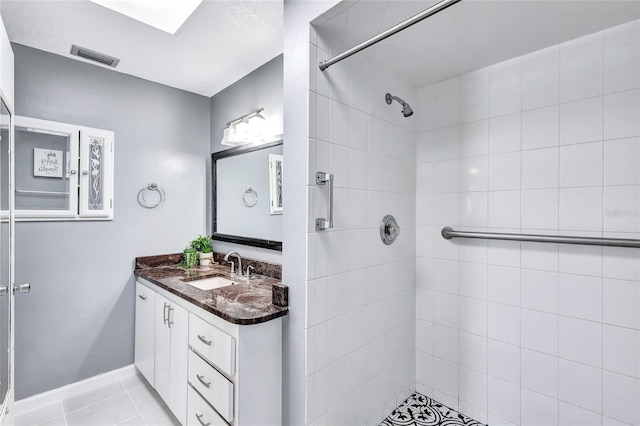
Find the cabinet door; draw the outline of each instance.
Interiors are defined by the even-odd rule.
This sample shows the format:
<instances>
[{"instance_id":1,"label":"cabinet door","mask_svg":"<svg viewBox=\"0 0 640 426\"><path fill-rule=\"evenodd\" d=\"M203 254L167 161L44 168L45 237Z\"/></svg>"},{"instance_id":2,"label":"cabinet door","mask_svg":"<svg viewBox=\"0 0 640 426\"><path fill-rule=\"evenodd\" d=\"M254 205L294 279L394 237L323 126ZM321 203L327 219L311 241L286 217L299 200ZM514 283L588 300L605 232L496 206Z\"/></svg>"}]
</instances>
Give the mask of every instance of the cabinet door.
<instances>
[{"instance_id":1,"label":"cabinet door","mask_svg":"<svg viewBox=\"0 0 640 426\"><path fill-rule=\"evenodd\" d=\"M156 390L163 400L168 403L171 395L171 330L168 325L168 316L171 305L169 301L163 296L156 294L155 301L155 343L154 347L155 361L155 374L154 381Z\"/></svg>"},{"instance_id":2,"label":"cabinet door","mask_svg":"<svg viewBox=\"0 0 640 426\"><path fill-rule=\"evenodd\" d=\"M154 386L154 367L155 315L155 292L143 285L136 283L136 301L135 324L135 364L137 368L152 386Z\"/></svg>"},{"instance_id":3,"label":"cabinet door","mask_svg":"<svg viewBox=\"0 0 640 426\"><path fill-rule=\"evenodd\" d=\"M114 132L88 128L83 128L80 132L80 198L79 209L80 217L113 217L113 168Z\"/></svg>"},{"instance_id":4,"label":"cabinet door","mask_svg":"<svg viewBox=\"0 0 640 426\"><path fill-rule=\"evenodd\" d=\"M173 413L182 424L186 424L187 408L188 352L188 312L183 308L173 303L169 309L169 319L168 323L171 331L170 360L170 379L171 387L169 399L165 401Z\"/></svg>"}]
</instances>

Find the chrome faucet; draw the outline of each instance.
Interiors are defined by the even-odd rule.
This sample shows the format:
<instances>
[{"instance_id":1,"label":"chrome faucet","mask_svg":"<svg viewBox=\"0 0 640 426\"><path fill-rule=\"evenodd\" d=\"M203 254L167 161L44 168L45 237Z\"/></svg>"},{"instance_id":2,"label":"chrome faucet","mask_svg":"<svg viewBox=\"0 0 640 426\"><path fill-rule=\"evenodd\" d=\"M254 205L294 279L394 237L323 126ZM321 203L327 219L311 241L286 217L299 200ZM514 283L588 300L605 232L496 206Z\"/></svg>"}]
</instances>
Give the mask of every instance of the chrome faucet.
<instances>
[{"instance_id":1,"label":"chrome faucet","mask_svg":"<svg viewBox=\"0 0 640 426\"><path fill-rule=\"evenodd\" d=\"M237 251L231 251L224 256L224 261L227 262L229 261L229 257L231 256L235 256L237 258L238 262L238 274L242 275L242 259L240 255ZM233 269L233 265L231 270L233 274Z\"/></svg>"}]
</instances>

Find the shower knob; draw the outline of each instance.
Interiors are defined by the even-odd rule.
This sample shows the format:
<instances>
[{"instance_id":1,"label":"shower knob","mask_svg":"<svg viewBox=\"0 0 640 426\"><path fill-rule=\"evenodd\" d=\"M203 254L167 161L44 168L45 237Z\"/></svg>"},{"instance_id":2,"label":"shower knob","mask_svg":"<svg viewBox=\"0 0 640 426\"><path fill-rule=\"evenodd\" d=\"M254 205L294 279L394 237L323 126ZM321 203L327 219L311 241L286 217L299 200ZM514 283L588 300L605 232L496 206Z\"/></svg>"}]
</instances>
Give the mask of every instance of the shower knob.
<instances>
[{"instance_id":1,"label":"shower knob","mask_svg":"<svg viewBox=\"0 0 640 426\"><path fill-rule=\"evenodd\" d=\"M400 227L397 222L395 218L391 215L386 215L383 219L380 225L380 236L382 240L385 245L389 245L393 243L400 234Z\"/></svg>"}]
</instances>

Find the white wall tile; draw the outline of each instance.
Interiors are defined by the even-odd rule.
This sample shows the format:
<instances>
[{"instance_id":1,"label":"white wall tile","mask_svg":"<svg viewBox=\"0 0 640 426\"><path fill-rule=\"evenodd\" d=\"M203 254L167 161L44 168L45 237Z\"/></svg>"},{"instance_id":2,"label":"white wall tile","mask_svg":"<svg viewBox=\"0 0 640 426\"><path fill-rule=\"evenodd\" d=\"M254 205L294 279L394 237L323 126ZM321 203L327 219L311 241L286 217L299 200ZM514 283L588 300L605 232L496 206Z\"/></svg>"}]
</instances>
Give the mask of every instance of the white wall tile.
<instances>
[{"instance_id":1,"label":"white wall tile","mask_svg":"<svg viewBox=\"0 0 640 426\"><path fill-rule=\"evenodd\" d=\"M521 225L523 229L545 229L552 230L558 228L559 218L559 195L557 189L547 189L543 190L522 190L521 219Z\"/></svg>"},{"instance_id":2,"label":"white wall tile","mask_svg":"<svg viewBox=\"0 0 640 426\"><path fill-rule=\"evenodd\" d=\"M516 113L494 117L489 120L489 151L491 154L517 151L521 150L522 129L522 114L518 112Z\"/></svg>"},{"instance_id":3,"label":"white wall tile","mask_svg":"<svg viewBox=\"0 0 640 426\"><path fill-rule=\"evenodd\" d=\"M561 316L559 322L559 353L560 357L566 359L586 364L594 367L601 368L602 364L603 333L602 328L602 324L594 322L571 318Z\"/></svg>"},{"instance_id":4,"label":"white wall tile","mask_svg":"<svg viewBox=\"0 0 640 426\"><path fill-rule=\"evenodd\" d=\"M433 386L433 356L419 352L416 352L416 381L423 385L431 387Z\"/></svg>"},{"instance_id":5,"label":"white wall tile","mask_svg":"<svg viewBox=\"0 0 640 426\"><path fill-rule=\"evenodd\" d=\"M522 67L522 57L517 57L515 58L509 59L499 63L491 65L489 68L489 77L491 81L504 78L505 77L521 73Z\"/></svg>"},{"instance_id":6,"label":"white wall tile","mask_svg":"<svg viewBox=\"0 0 640 426\"><path fill-rule=\"evenodd\" d=\"M640 378L640 331L616 326L604 325L603 342L604 351L603 352L603 368L624 375Z\"/></svg>"},{"instance_id":7,"label":"white wall tile","mask_svg":"<svg viewBox=\"0 0 640 426\"><path fill-rule=\"evenodd\" d=\"M447 395L457 398L458 392L458 365L438 358L434 358L434 381L433 379L434 389Z\"/></svg>"},{"instance_id":8,"label":"white wall tile","mask_svg":"<svg viewBox=\"0 0 640 426\"><path fill-rule=\"evenodd\" d=\"M464 123L461 127L461 157L469 157L483 155L487 155L489 148L489 121L485 119L468 123Z\"/></svg>"},{"instance_id":9,"label":"white wall tile","mask_svg":"<svg viewBox=\"0 0 640 426\"><path fill-rule=\"evenodd\" d=\"M637 40L636 42L620 45L606 49L604 53L604 72L604 89L605 93L612 93L640 87L640 55L637 54L640 49L640 45Z\"/></svg>"},{"instance_id":10,"label":"white wall tile","mask_svg":"<svg viewBox=\"0 0 640 426\"><path fill-rule=\"evenodd\" d=\"M640 136L640 120L637 119L640 115L640 89L635 89L605 96L604 105L604 139L614 139Z\"/></svg>"},{"instance_id":11,"label":"white wall tile","mask_svg":"<svg viewBox=\"0 0 640 426\"><path fill-rule=\"evenodd\" d=\"M523 56L523 71L530 71L537 68L556 63L560 61L560 45L555 45L550 47L527 54Z\"/></svg>"},{"instance_id":12,"label":"white wall tile","mask_svg":"<svg viewBox=\"0 0 640 426\"><path fill-rule=\"evenodd\" d=\"M493 377L515 384L520 384L521 371L520 364L521 356L520 351L520 347L489 339L488 342L488 374Z\"/></svg>"},{"instance_id":13,"label":"white wall tile","mask_svg":"<svg viewBox=\"0 0 640 426\"><path fill-rule=\"evenodd\" d=\"M640 38L640 20L635 20L627 23L609 28L604 31L604 43L605 47L612 47L621 44L625 44L631 42L637 42Z\"/></svg>"},{"instance_id":14,"label":"white wall tile","mask_svg":"<svg viewBox=\"0 0 640 426\"><path fill-rule=\"evenodd\" d=\"M433 287L436 291L457 295L459 290L459 280L460 272L458 267L460 263L454 261L439 259L434 259L434 283Z\"/></svg>"},{"instance_id":15,"label":"white wall tile","mask_svg":"<svg viewBox=\"0 0 640 426\"><path fill-rule=\"evenodd\" d=\"M603 383L602 370L597 368L592 367L574 362L560 359L559 364L559 396L560 400L598 413L602 413Z\"/></svg>"},{"instance_id":16,"label":"white wall tile","mask_svg":"<svg viewBox=\"0 0 640 426\"><path fill-rule=\"evenodd\" d=\"M486 227L488 220L488 196L486 192L468 192L466 193L460 193L460 225L464 226L481 227Z\"/></svg>"},{"instance_id":17,"label":"white wall tile","mask_svg":"<svg viewBox=\"0 0 640 426\"><path fill-rule=\"evenodd\" d=\"M602 186L603 172L603 146L602 142L592 142L560 147L560 170L559 177L560 187L571 187Z\"/></svg>"},{"instance_id":18,"label":"white wall tile","mask_svg":"<svg viewBox=\"0 0 640 426\"><path fill-rule=\"evenodd\" d=\"M603 415L631 424L640 424L640 404L637 403L640 399L640 379L633 378L605 371L604 373L603 396Z\"/></svg>"},{"instance_id":19,"label":"white wall tile","mask_svg":"<svg viewBox=\"0 0 640 426\"><path fill-rule=\"evenodd\" d=\"M522 152L522 189L533 189L554 188L558 187L559 167L559 151L557 147L550 148L530 150Z\"/></svg>"},{"instance_id":20,"label":"white wall tile","mask_svg":"<svg viewBox=\"0 0 640 426\"><path fill-rule=\"evenodd\" d=\"M521 248L521 268L545 271L558 272L558 253L559 249L558 244L549 243L523 242Z\"/></svg>"},{"instance_id":21,"label":"white wall tile","mask_svg":"<svg viewBox=\"0 0 640 426\"><path fill-rule=\"evenodd\" d=\"M524 112L522 116L522 148L523 150L556 146L559 142L559 106L551 106L549 107L541 108Z\"/></svg>"},{"instance_id":22,"label":"white wall tile","mask_svg":"<svg viewBox=\"0 0 640 426\"><path fill-rule=\"evenodd\" d=\"M461 98L459 90L436 97L436 122L439 127L445 127L455 125L461 123Z\"/></svg>"},{"instance_id":23,"label":"white wall tile","mask_svg":"<svg viewBox=\"0 0 640 426\"><path fill-rule=\"evenodd\" d=\"M538 271L534 270L522 269L521 282L521 302L523 308L532 309L552 313L558 313L558 274L554 272Z\"/></svg>"},{"instance_id":24,"label":"white wall tile","mask_svg":"<svg viewBox=\"0 0 640 426\"><path fill-rule=\"evenodd\" d=\"M340 145L349 146L350 132L350 110L348 106L330 99L329 104L329 142Z\"/></svg>"},{"instance_id":25,"label":"white wall tile","mask_svg":"<svg viewBox=\"0 0 640 426\"><path fill-rule=\"evenodd\" d=\"M458 328L458 296L438 292L434 292L434 323L453 328Z\"/></svg>"},{"instance_id":26,"label":"white wall tile","mask_svg":"<svg viewBox=\"0 0 640 426\"><path fill-rule=\"evenodd\" d=\"M460 366L459 371L459 382L458 386L459 390L459 400L470 404L476 407L486 410L488 396L487 377L485 374L469 369Z\"/></svg>"},{"instance_id":27,"label":"white wall tile","mask_svg":"<svg viewBox=\"0 0 640 426\"><path fill-rule=\"evenodd\" d=\"M601 50L596 52L574 57L561 61L560 82L560 102L567 102L597 96L603 94L603 53Z\"/></svg>"},{"instance_id":28,"label":"white wall tile","mask_svg":"<svg viewBox=\"0 0 640 426\"><path fill-rule=\"evenodd\" d=\"M488 301L515 306L520 306L520 294L521 290L520 273L520 269L516 268L504 267L489 265L488 270Z\"/></svg>"},{"instance_id":29,"label":"white wall tile","mask_svg":"<svg viewBox=\"0 0 640 426\"><path fill-rule=\"evenodd\" d=\"M521 395L521 426L558 425L559 421L559 413L558 400L533 392L523 389Z\"/></svg>"},{"instance_id":30,"label":"white wall tile","mask_svg":"<svg viewBox=\"0 0 640 426\"><path fill-rule=\"evenodd\" d=\"M504 154L498 154L490 156L489 161L489 190L512 190L520 188L521 162L520 153L506 153Z\"/></svg>"},{"instance_id":31,"label":"white wall tile","mask_svg":"<svg viewBox=\"0 0 640 426\"><path fill-rule=\"evenodd\" d=\"M529 110L557 104L559 103L560 73L560 65L556 62L536 68L534 70L523 73L522 79L522 89L523 93L522 102L522 106L523 110Z\"/></svg>"},{"instance_id":32,"label":"white wall tile","mask_svg":"<svg viewBox=\"0 0 640 426\"><path fill-rule=\"evenodd\" d=\"M602 415L563 402L559 402L559 426L575 426L579 425L584 426L602 426Z\"/></svg>"},{"instance_id":33,"label":"white wall tile","mask_svg":"<svg viewBox=\"0 0 640 426\"><path fill-rule=\"evenodd\" d=\"M462 89L461 96L461 121L466 123L488 118L489 113L489 83L485 83Z\"/></svg>"},{"instance_id":34,"label":"white wall tile","mask_svg":"<svg viewBox=\"0 0 640 426\"><path fill-rule=\"evenodd\" d=\"M490 413L505 419L515 424L520 424L520 390L519 386L495 378L489 377L488 382L488 409Z\"/></svg>"},{"instance_id":35,"label":"white wall tile","mask_svg":"<svg viewBox=\"0 0 640 426\"><path fill-rule=\"evenodd\" d=\"M488 338L515 345L520 345L521 334L520 313L520 308L488 302Z\"/></svg>"},{"instance_id":36,"label":"white wall tile","mask_svg":"<svg viewBox=\"0 0 640 426\"><path fill-rule=\"evenodd\" d=\"M640 232L640 185L631 185L629 186L609 186L604 188L604 230L614 232Z\"/></svg>"},{"instance_id":37,"label":"white wall tile","mask_svg":"<svg viewBox=\"0 0 640 426\"><path fill-rule=\"evenodd\" d=\"M368 149L368 116L361 111L352 108L350 111L350 147L356 149L363 150L363 151Z\"/></svg>"},{"instance_id":38,"label":"white wall tile","mask_svg":"<svg viewBox=\"0 0 640 426\"><path fill-rule=\"evenodd\" d=\"M603 284L604 291L603 316L603 321L608 324L616 325L629 328L640 329L640 315L638 309L640 305L640 287L639 282L608 279L604 279Z\"/></svg>"},{"instance_id":39,"label":"white wall tile","mask_svg":"<svg viewBox=\"0 0 640 426\"><path fill-rule=\"evenodd\" d=\"M627 280L633 280L640 281L640 250L636 249L613 247L603 247L603 277Z\"/></svg>"},{"instance_id":40,"label":"white wall tile","mask_svg":"<svg viewBox=\"0 0 640 426\"><path fill-rule=\"evenodd\" d=\"M584 55L602 50L604 45L604 35L601 31L596 33L590 34L565 42L560 45L561 51L561 56L562 60Z\"/></svg>"},{"instance_id":41,"label":"white wall tile","mask_svg":"<svg viewBox=\"0 0 640 426\"><path fill-rule=\"evenodd\" d=\"M458 363L458 349L459 339L458 335L459 333L457 329L446 327L436 324L434 324L433 329L434 340L433 347L433 353L436 357L447 360L454 363Z\"/></svg>"},{"instance_id":42,"label":"white wall tile","mask_svg":"<svg viewBox=\"0 0 640 426\"><path fill-rule=\"evenodd\" d=\"M479 191L486 191L488 186L488 156L475 156L477 157L464 158L460 160L460 192Z\"/></svg>"},{"instance_id":43,"label":"white wall tile","mask_svg":"<svg viewBox=\"0 0 640 426\"><path fill-rule=\"evenodd\" d=\"M522 347L533 350L556 356L558 355L558 316L555 314L540 312L526 309L522 309L521 316Z\"/></svg>"},{"instance_id":44,"label":"white wall tile","mask_svg":"<svg viewBox=\"0 0 640 426\"><path fill-rule=\"evenodd\" d=\"M587 275L600 277L602 276L603 262L603 248L598 246L581 246L577 245L561 244L559 247L559 271L562 273Z\"/></svg>"},{"instance_id":45,"label":"white wall tile","mask_svg":"<svg viewBox=\"0 0 640 426\"><path fill-rule=\"evenodd\" d=\"M437 161L435 164L435 193L445 193L458 192L460 187L460 160L449 160Z\"/></svg>"},{"instance_id":46,"label":"white wall tile","mask_svg":"<svg viewBox=\"0 0 640 426\"><path fill-rule=\"evenodd\" d=\"M459 324L458 326L460 330L482 336L487 336L487 302L483 300L479 300L465 297L459 297Z\"/></svg>"},{"instance_id":47,"label":"white wall tile","mask_svg":"<svg viewBox=\"0 0 640 426\"><path fill-rule=\"evenodd\" d=\"M559 314L594 321L602 321L602 279L599 277L594 277L582 275L564 274L559 274Z\"/></svg>"},{"instance_id":48,"label":"white wall tile","mask_svg":"<svg viewBox=\"0 0 640 426\"><path fill-rule=\"evenodd\" d=\"M625 185L640 184L640 138L629 138L607 141L604 142L604 185Z\"/></svg>"},{"instance_id":49,"label":"white wall tile","mask_svg":"<svg viewBox=\"0 0 640 426\"><path fill-rule=\"evenodd\" d=\"M464 332L459 332L459 350L458 359L460 365L483 373L487 373L487 360L488 356L487 341L486 337Z\"/></svg>"},{"instance_id":50,"label":"white wall tile","mask_svg":"<svg viewBox=\"0 0 640 426\"><path fill-rule=\"evenodd\" d=\"M518 74L514 76L502 78L498 80L494 80L490 82L489 99L490 110L489 111L490 117L494 117L502 115L511 114L520 111L521 107L522 90L521 85L521 76Z\"/></svg>"},{"instance_id":51,"label":"white wall tile","mask_svg":"<svg viewBox=\"0 0 640 426\"><path fill-rule=\"evenodd\" d=\"M489 227L496 228L520 228L521 206L521 199L520 191L493 191L489 193Z\"/></svg>"},{"instance_id":52,"label":"white wall tile","mask_svg":"<svg viewBox=\"0 0 640 426\"><path fill-rule=\"evenodd\" d=\"M603 107L603 97L599 96L591 98L567 103L560 105L560 145L576 143L602 140L603 136L604 116Z\"/></svg>"},{"instance_id":53,"label":"white wall tile","mask_svg":"<svg viewBox=\"0 0 640 426\"><path fill-rule=\"evenodd\" d=\"M475 299L486 300L487 296L487 277L488 273L486 264L463 262L455 263L456 269L459 269L459 294L463 296L475 298Z\"/></svg>"},{"instance_id":54,"label":"white wall tile","mask_svg":"<svg viewBox=\"0 0 640 426\"><path fill-rule=\"evenodd\" d=\"M522 387L534 391L554 398L558 397L559 362L557 357L525 349L522 349L522 355L521 359L522 365Z\"/></svg>"},{"instance_id":55,"label":"white wall tile","mask_svg":"<svg viewBox=\"0 0 640 426\"><path fill-rule=\"evenodd\" d=\"M560 217L559 225L561 230L590 231L602 231L602 225L603 207L602 190L599 186L590 188L572 188L560 190Z\"/></svg>"}]
</instances>

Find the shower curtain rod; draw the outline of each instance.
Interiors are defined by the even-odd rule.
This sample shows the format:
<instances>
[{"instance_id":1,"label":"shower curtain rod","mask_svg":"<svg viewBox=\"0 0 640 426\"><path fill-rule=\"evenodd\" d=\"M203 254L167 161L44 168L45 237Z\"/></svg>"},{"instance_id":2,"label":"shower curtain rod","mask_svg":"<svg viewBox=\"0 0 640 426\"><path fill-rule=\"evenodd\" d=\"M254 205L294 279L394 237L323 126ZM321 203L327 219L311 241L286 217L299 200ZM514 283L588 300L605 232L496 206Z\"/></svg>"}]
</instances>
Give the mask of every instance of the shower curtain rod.
<instances>
[{"instance_id":1,"label":"shower curtain rod","mask_svg":"<svg viewBox=\"0 0 640 426\"><path fill-rule=\"evenodd\" d=\"M334 57L324 61L319 62L319 68L322 72L332 65L381 41L429 17L457 3L462 0L444 0L392 27L381 33Z\"/></svg>"},{"instance_id":2,"label":"shower curtain rod","mask_svg":"<svg viewBox=\"0 0 640 426\"><path fill-rule=\"evenodd\" d=\"M485 239L498 240L532 242L544 242L569 244L606 246L621 247L640 248L640 240L634 239L601 238L597 237L556 236L552 235L517 234L505 233L476 232L466 231L457 231L449 227L444 227L441 232L442 237L446 239L459 238Z\"/></svg>"}]
</instances>

